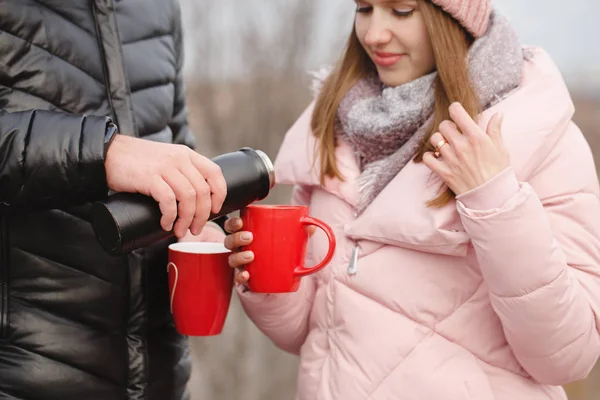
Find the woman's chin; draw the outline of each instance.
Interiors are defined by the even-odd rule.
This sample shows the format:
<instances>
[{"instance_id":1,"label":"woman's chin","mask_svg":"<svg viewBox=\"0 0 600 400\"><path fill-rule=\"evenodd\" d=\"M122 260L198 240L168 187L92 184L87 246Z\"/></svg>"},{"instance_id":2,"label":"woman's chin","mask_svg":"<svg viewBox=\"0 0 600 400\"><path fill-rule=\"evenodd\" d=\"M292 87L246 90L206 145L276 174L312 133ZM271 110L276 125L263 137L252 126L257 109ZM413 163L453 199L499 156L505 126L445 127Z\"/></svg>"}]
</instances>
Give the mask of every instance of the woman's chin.
<instances>
[{"instance_id":1,"label":"woman's chin","mask_svg":"<svg viewBox=\"0 0 600 400\"><path fill-rule=\"evenodd\" d=\"M402 71L396 71L384 70L378 67L378 73L379 77L383 84L390 87L395 87L409 82L415 78L410 78L410 75Z\"/></svg>"}]
</instances>

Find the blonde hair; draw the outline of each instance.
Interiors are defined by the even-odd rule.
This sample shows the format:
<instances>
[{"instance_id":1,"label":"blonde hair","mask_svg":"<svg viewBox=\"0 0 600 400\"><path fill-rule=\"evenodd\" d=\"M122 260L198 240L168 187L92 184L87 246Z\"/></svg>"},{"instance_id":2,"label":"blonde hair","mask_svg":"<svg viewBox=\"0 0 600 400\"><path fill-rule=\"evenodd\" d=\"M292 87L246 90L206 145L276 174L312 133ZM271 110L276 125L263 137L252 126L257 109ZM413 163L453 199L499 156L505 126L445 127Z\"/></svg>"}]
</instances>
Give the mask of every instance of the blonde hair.
<instances>
[{"instance_id":1,"label":"blonde hair","mask_svg":"<svg viewBox=\"0 0 600 400\"><path fill-rule=\"evenodd\" d=\"M429 133L423 141L414 158L415 162L421 162L424 153L433 150L429 140L441 122L450 118L448 108L454 102L460 102L471 117L475 119L481 110L478 97L469 79L467 60L468 51L474 38L451 16L428 0L419 0L419 9L423 16L432 44L435 61L438 74L435 83L435 96L433 122ZM362 78L375 71L375 67L359 41L354 29L347 43L345 52L332 72L325 81L317 98L311 122L312 131L316 138L322 185L327 177L344 179L335 161L336 135L335 131L337 110L346 93ZM456 196L448 187L443 187L437 197L430 201L428 205L437 207L445 205Z\"/></svg>"}]
</instances>

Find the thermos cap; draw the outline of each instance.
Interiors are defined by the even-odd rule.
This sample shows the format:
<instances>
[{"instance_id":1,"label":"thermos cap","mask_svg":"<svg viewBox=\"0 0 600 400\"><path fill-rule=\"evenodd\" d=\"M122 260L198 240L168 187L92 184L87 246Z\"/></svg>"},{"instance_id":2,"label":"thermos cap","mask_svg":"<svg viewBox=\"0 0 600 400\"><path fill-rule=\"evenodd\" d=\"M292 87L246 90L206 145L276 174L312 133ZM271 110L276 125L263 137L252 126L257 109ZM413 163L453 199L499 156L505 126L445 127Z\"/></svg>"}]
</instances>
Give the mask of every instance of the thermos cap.
<instances>
[{"instance_id":1,"label":"thermos cap","mask_svg":"<svg viewBox=\"0 0 600 400\"><path fill-rule=\"evenodd\" d=\"M261 159L268 173L269 181L269 189L272 189L275 184L275 175L274 166L271 160L270 159L263 151L259 150L254 150L259 156Z\"/></svg>"}]
</instances>

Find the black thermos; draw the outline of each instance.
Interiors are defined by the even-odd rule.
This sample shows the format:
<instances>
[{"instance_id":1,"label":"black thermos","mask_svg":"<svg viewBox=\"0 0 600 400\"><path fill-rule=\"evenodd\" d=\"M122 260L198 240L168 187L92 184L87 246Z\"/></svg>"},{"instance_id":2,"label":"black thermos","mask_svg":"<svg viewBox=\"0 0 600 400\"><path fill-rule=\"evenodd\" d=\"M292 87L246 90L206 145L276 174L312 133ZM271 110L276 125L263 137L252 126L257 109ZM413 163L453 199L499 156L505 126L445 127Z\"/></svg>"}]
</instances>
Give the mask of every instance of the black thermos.
<instances>
[{"instance_id":1,"label":"black thermos","mask_svg":"<svg viewBox=\"0 0 600 400\"><path fill-rule=\"evenodd\" d=\"M160 222L162 215L156 201L152 198L141 194L123 193L117 193L109 196L107 201L93 203L91 211L91 221L96 236L103 248L111 255L120 255L151 244L174 235L174 233L165 231L161 228ZM211 160L221 167L222 172L227 184L227 195L221 210L218 214L211 214L209 221L238 210L258 200L265 198L274 184L274 171L272 162L264 152L245 147L238 151L218 156Z\"/></svg>"}]
</instances>

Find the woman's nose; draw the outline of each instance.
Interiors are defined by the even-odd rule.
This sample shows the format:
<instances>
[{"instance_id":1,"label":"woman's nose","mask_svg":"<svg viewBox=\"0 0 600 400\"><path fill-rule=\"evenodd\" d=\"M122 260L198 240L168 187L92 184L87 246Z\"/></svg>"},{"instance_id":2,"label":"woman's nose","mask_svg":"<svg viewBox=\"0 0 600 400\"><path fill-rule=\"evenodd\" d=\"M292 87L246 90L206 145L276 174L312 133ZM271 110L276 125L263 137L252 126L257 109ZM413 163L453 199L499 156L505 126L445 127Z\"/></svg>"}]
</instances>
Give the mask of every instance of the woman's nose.
<instances>
[{"instance_id":1,"label":"woman's nose","mask_svg":"<svg viewBox=\"0 0 600 400\"><path fill-rule=\"evenodd\" d=\"M383 18L379 16L374 12L370 19L369 24L368 30L364 39L365 44L372 47L377 47L387 43L391 40L392 36L391 30L388 27Z\"/></svg>"}]
</instances>

